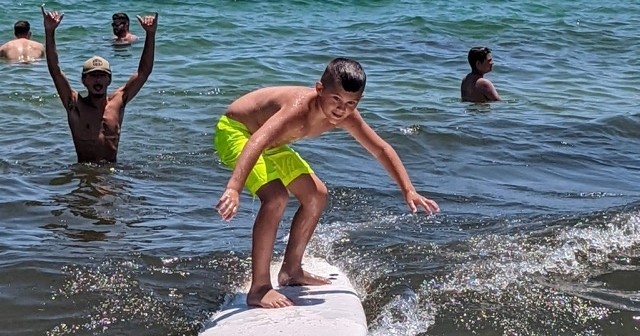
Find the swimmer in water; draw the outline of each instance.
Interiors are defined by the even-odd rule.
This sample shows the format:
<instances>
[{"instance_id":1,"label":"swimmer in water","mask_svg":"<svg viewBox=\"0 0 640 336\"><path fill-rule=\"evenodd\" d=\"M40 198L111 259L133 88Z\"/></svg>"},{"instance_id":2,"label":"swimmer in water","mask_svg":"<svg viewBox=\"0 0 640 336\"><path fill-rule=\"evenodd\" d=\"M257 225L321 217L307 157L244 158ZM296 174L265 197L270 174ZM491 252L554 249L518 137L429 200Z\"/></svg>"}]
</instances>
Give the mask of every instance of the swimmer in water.
<instances>
[{"instance_id":1,"label":"swimmer in water","mask_svg":"<svg viewBox=\"0 0 640 336\"><path fill-rule=\"evenodd\" d=\"M468 56L468 61L472 70L462 81L461 86L461 99L464 101L480 103L495 101L500 101L501 99L497 91L491 81L485 78L484 75L493 70L493 60L491 50L485 47L475 47L470 49Z\"/></svg>"},{"instance_id":2,"label":"swimmer in water","mask_svg":"<svg viewBox=\"0 0 640 336\"><path fill-rule=\"evenodd\" d=\"M10 61L17 62L31 62L44 56L44 45L31 39L30 25L28 21L17 21L14 25L14 31L15 39L11 40L0 47L0 57L4 58Z\"/></svg>"},{"instance_id":3,"label":"swimmer in water","mask_svg":"<svg viewBox=\"0 0 640 336\"><path fill-rule=\"evenodd\" d=\"M112 26L114 37L113 35L112 41L114 44L121 45L126 45L130 44L138 39L138 37L129 31L129 25L130 21L128 15L125 13L115 13L112 17Z\"/></svg>"}]
</instances>

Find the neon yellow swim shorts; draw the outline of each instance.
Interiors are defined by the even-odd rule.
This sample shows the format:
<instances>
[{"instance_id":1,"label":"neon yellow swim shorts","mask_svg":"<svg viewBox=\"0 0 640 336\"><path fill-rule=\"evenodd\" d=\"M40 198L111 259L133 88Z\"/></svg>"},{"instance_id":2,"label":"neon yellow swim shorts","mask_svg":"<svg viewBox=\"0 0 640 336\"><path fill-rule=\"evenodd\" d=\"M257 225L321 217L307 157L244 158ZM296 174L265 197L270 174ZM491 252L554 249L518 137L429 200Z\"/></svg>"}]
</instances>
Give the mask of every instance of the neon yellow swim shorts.
<instances>
[{"instance_id":1,"label":"neon yellow swim shorts","mask_svg":"<svg viewBox=\"0 0 640 336\"><path fill-rule=\"evenodd\" d=\"M266 150L259 156L255 165L249 174L245 183L245 187L254 195L262 186L274 180L279 179L286 186L302 174L311 174L313 171L307 162L296 152L288 146L281 146ZM248 141L251 135L244 124L223 115L217 123L214 138L214 143L216 151L222 162L233 170L244 147Z\"/></svg>"}]
</instances>

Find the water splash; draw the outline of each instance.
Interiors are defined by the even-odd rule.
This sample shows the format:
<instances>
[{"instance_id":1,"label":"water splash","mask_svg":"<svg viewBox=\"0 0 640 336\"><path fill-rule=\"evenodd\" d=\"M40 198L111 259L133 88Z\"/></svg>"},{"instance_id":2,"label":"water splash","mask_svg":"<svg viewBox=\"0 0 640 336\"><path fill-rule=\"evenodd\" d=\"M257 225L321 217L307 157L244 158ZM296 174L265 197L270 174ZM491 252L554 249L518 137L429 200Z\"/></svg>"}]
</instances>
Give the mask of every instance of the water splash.
<instances>
[{"instance_id":1,"label":"water splash","mask_svg":"<svg viewBox=\"0 0 640 336\"><path fill-rule=\"evenodd\" d=\"M618 255L640 244L640 223L637 215L620 214L600 219L606 221L603 226L580 227L581 223L576 227L561 229L553 235L537 236L480 236L469 240L469 251L459 252L457 257L463 256L470 260L451 267L449 273L424 281L418 292L425 308L437 307L438 319L452 319L457 328L478 332L488 328L506 335L518 335L547 334L549 329L559 333L592 334L600 330L599 322L610 315L612 307L618 308L619 304L602 300L591 300L588 295L578 295L585 290L584 285L592 276L604 273L611 256Z\"/></svg>"},{"instance_id":2,"label":"water splash","mask_svg":"<svg viewBox=\"0 0 640 336\"><path fill-rule=\"evenodd\" d=\"M402 294L394 297L390 302L383 307L382 312L370 325L369 336L404 335L414 335L426 332L430 326L435 323L435 307L424 306L420 304L420 298L413 290L406 288Z\"/></svg>"}]
</instances>

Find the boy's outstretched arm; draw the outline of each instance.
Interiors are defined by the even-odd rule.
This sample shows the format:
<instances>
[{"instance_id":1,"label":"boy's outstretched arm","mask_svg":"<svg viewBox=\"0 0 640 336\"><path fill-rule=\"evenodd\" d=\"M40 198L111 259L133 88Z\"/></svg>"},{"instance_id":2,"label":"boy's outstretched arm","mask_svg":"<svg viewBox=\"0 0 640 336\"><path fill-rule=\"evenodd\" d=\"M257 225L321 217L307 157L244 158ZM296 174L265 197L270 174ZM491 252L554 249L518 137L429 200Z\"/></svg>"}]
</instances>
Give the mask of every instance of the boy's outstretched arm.
<instances>
[{"instance_id":1,"label":"boy's outstretched arm","mask_svg":"<svg viewBox=\"0 0 640 336\"><path fill-rule=\"evenodd\" d=\"M153 69L155 53L155 39L158 21L158 14L156 11L155 16L145 16L143 17L137 16L138 21L146 33L145 43L137 71L129 78L123 89L123 100L125 104L134 98L146 82Z\"/></svg>"},{"instance_id":2,"label":"boy's outstretched arm","mask_svg":"<svg viewBox=\"0 0 640 336\"><path fill-rule=\"evenodd\" d=\"M436 202L418 194L409 177L407 172L396 151L373 130L362 118L358 111L354 111L340 126L346 130L368 151L377 159L389 174L396 182L400 188L404 196L408 206L412 213L416 212L419 205L426 211L431 214L439 212L439 208Z\"/></svg>"},{"instance_id":3,"label":"boy's outstretched arm","mask_svg":"<svg viewBox=\"0 0 640 336\"><path fill-rule=\"evenodd\" d=\"M285 129L286 119L276 115L272 117L253 134L242 150L232 174L223 193L216 206L218 212L224 220L229 220L234 217L237 212L239 204L239 195L249 174L253 168L262 152L264 150L274 142L278 135Z\"/></svg>"},{"instance_id":4,"label":"boy's outstretched arm","mask_svg":"<svg viewBox=\"0 0 640 336\"><path fill-rule=\"evenodd\" d=\"M63 19L64 15L63 13L53 12L46 12L43 4L41 8L43 16L45 32L45 52L48 69L60 98L65 108L68 112L72 101L74 93L66 77L59 67L59 63L55 40L55 30Z\"/></svg>"}]
</instances>

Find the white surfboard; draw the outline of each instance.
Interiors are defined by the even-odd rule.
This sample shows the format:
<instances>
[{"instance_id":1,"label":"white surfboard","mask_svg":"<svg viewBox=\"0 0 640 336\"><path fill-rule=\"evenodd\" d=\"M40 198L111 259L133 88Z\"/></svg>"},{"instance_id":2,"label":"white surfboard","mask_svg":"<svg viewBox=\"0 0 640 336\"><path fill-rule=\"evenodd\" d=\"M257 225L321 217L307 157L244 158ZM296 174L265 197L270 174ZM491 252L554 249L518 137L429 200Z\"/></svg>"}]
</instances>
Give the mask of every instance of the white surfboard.
<instances>
[{"instance_id":1,"label":"white surfboard","mask_svg":"<svg viewBox=\"0 0 640 336\"><path fill-rule=\"evenodd\" d=\"M296 306L273 309L255 308L246 306L246 294L249 284L240 292L236 294L231 302L220 309L206 325L207 329L200 333L200 336L251 336L255 335L266 336L272 335L285 336L365 336L367 332L366 317L360 299L345 274L322 259L312 258L305 260L303 266L306 271L331 279L332 284L319 286L301 286L277 287L277 275L281 264L274 264L271 268L272 282L274 287L293 301Z\"/></svg>"}]
</instances>

